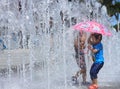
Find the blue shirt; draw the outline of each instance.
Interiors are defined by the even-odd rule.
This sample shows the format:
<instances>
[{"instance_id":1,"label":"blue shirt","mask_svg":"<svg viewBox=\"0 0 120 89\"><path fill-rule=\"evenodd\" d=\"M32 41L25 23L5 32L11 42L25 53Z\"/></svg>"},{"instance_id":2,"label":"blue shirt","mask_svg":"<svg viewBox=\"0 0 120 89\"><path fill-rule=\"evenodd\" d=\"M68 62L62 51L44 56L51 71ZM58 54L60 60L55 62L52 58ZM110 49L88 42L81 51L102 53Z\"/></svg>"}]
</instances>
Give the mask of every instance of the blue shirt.
<instances>
[{"instance_id":1,"label":"blue shirt","mask_svg":"<svg viewBox=\"0 0 120 89\"><path fill-rule=\"evenodd\" d=\"M97 51L98 52L94 53L95 62L97 63L100 62L104 62L103 51L103 46L101 42L100 43L93 45L93 49L96 49Z\"/></svg>"}]
</instances>

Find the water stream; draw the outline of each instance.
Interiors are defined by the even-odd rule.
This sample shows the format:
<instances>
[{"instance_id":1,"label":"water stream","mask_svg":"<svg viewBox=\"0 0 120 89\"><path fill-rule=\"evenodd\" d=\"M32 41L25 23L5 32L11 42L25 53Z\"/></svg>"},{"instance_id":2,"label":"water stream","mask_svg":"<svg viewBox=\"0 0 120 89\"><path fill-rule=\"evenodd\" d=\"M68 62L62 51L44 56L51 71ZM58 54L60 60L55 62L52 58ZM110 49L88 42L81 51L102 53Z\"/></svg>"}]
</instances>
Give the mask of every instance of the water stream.
<instances>
[{"instance_id":1,"label":"water stream","mask_svg":"<svg viewBox=\"0 0 120 89\"><path fill-rule=\"evenodd\" d=\"M3 40L6 47L5 49L0 49L0 89L79 89L77 88L88 89L81 85L82 78L80 76L79 83L81 83L77 87L72 85L71 77L78 69L75 59L75 53L73 43L75 35L75 31L72 28L73 25L80 22L80 21L95 20L103 24L114 34L110 37L103 36L103 40L102 40L104 48L105 65L99 74L99 82L101 86L107 84L108 86L112 83L120 83L120 68L119 70L120 65L119 62L120 62L119 58L120 52L119 53L120 48L119 43L120 45L120 33L116 33L111 26L109 22L110 18L107 14L106 7L103 6L102 9L100 3L96 2L96 0L85 0L85 2L80 2L80 0L0 0L0 39ZM89 69L91 65L92 61L88 59L90 59L90 55L86 55L87 71L88 71L87 75L87 79L90 83L89 73Z\"/></svg>"}]
</instances>

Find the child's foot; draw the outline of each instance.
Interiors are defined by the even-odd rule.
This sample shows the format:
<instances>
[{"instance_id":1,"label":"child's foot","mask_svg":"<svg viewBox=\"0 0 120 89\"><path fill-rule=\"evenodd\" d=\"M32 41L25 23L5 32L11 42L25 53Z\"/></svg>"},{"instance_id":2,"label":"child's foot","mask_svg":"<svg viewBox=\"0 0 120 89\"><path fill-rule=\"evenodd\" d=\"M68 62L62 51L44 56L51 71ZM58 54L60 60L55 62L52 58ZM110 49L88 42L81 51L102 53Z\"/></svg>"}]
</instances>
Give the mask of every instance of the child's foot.
<instances>
[{"instance_id":1,"label":"child's foot","mask_svg":"<svg viewBox=\"0 0 120 89\"><path fill-rule=\"evenodd\" d=\"M90 82L84 81L86 82L82 82L81 85L85 86L89 86L90 84Z\"/></svg>"},{"instance_id":2,"label":"child's foot","mask_svg":"<svg viewBox=\"0 0 120 89\"><path fill-rule=\"evenodd\" d=\"M86 82L85 81L80 84L82 85L86 85Z\"/></svg>"},{"instance_id":3,"label":"child's foot","mask_svg":"<svg viewBox=\"0 0 120 89\"><path fill-rule=\"evenodd\" d=\"M73 80L76 85L77 82L77 77L76 76L72 76L72 82Z\"/></svg>"},{"instance_id":4,"label":"child's foot","mask_svg":"<svg viewBox=\"0 0 120 89\"><path fill-rule=\"evenodd\" d=\"M89 84L85 81L84 81L80 84L85 86Z\"/></svg>"},{"instance_id":5,"label":"child's foot","mask_svg":"<svg viewBox=\"0 0 120 89\"><path fill-rule=\"evenodd\" d=\"M98 85L94 84L90 85L88 89L98 89Z\"/></svg>"}]
</instances>

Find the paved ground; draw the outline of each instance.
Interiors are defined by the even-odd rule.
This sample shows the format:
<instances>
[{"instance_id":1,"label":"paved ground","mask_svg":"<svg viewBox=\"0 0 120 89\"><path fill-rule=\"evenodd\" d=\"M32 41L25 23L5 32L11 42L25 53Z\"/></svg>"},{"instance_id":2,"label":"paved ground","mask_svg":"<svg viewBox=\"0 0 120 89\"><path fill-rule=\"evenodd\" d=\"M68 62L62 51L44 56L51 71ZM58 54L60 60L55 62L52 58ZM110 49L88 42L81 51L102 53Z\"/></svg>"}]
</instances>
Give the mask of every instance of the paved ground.
<instances>
[{"instance_id":1,"label":"paved ground","mask_svg":"<svg viewBox=\"0 0 120 89\"><path fill-rule=\"evenodd\" d=\"M99 89L120 89L120 83L111 83L113 82L107 83L108 82L104 83L99 83ZM79 83L80 84L74 84L74 83L67 87L67 89L88 89L89 84L90 85L89 81L86 85L83 85Z\"/></svg>"},{"instance_id":2,"label":"paved ground","mask_svg":"<svg viewBox=\"0 0 120 89\"><path fill-rule=\"evenodd\" d=\"M27 81L23 82L23 78L22 80L15 78L16 79L11 79L12 82L7 82L9 81L8 77L7 80L3 79L0 79L0 89L88 89L88 86L91 84L89 83L86 85L82 85L81 83L75 84L74 85L71 81L67 81L66 85L64 81L57 81L59 80L55 81L49 80L49 82L48 84L48 80L45 79L44 81L41 81L39 78L32 81L33 82ZM120 89L120 84L118 83L99 83L99 89Z\"/></svg>"},{"instance_id":3,"label":"paved ground","mask_svg":"<svg viewBox=\"0 0 120 89\"><path fill-rule=\"evenodd\" d=\"M108 86L109 85L103 85L105 86L100 85L99 88L100 89L120 89L120 85L116 86L112 85ZM70 89L88 89L88 86L72 86L72 88L67 88Z\"/></svg>"},{"instance_id":4,"label":"paved ground","mask_svg":"<svg viewBox=\"0 0 120 89\"><path fill-rule=\"evenodd\" d=\"M88 89L89 84L85 86L81 85L80 83L78 84L72 84L71 81L66 81L70 83L65 84L65 81L62 81L65 74L60 71L63 70L64 70L64 65L61 66L57 65L53 64L55 65L51 65L53 66L51 67L49 73L47 70L49 70L45 67L46 70L41 70L40 70L35 73L35 70L33 75L32 75L34 78L36 80L31 83L30 84L28 79L27 84L24 84L23 82L24 78L22 73L21 71L19 75L18 73L18 77L19 77L21 78L16 78L14 82L13 81L13 79L11 79L12 82L8 82L9 78L8 80L4 80L0 78L0 89ZM9 62L8 58L10 55L11 60L9 61L13 61L11 63L11 65L16 65L20 64L19 65L23 63L23 59L25 63L29 63L29 54L29 50L24 50L18 49L20 50L12 50L8 52L9 51L4 51L4 52L0 54L0 68L2 69L6 68L7 65L8 67L8 62ZM99 83L99 89L120 89L120 83ZM29 76L26 75L25 78L27 79ZM21 86L21 79L22 81L23 86ZM71 70L70 69L69 73L72 74ZM61 69L56 70L56 67ZM48 73L50 78L49 77L49 82L48 79ZM24 59L28 59L28 60L25 61ZM59 77L62 76L63 76L63 77ZM56 80L58 81L53 81ZM60 64L62 64L61 62ZM74 65L73 63L72 65ZM58 75L57 73L58 71ZM5 56L6 55L8 56ZM45 78L47 79L44 79ZM48 84L49 83L51 84Z\"/></svg>"}]
</instances>

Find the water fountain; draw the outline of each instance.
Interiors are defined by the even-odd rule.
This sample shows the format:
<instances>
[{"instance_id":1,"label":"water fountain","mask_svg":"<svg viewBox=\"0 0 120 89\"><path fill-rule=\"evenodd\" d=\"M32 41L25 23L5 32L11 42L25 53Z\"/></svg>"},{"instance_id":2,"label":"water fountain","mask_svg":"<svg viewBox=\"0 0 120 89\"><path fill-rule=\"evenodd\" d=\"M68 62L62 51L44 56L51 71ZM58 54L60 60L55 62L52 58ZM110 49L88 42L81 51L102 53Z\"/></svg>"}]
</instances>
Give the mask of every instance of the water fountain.
<instances>
[{"instance_id":1,"label":"water fountain","mask_svg":"<svg viewBox=\"0 0 120 89\"><path fill-rule=\"evenodd\" d=\"M57 89L79 89L77 88L88 89L85 87L80 85L76 87L72 85L71 77L75 72L78 68L75 62L74 54L75 55L73 44L74 32L71 27L78 22L88 20L95 19L100 22L104 24L109 28L107 29L112 29L110 26L109 21L108 23L109 18L106 13L106 9L104 6L100 9L100 4L94 0L85 0L85 2L81 2L78 0L11 0L1 0L0 5L0 36L7 48L4 50L0 50L0 89ZM103 69L99 75L99 80L102 87L105 84L109 85L111 82L116 83L120 82L119 78L120 71L119 66L119 53L120 47L118 46L120 42L119 38L120 34L113 31L113 36L109 37L103 37L103 42L105 51L105 65ZM92 62L88 59L90 55L86 55L86 59L88 70L89 73L89 68ZM90 81L88 72L88 81ZM91 2L93 6L89 3ZM78 81L81 82L81 79Z\"/></svg>"}]
</instances>

